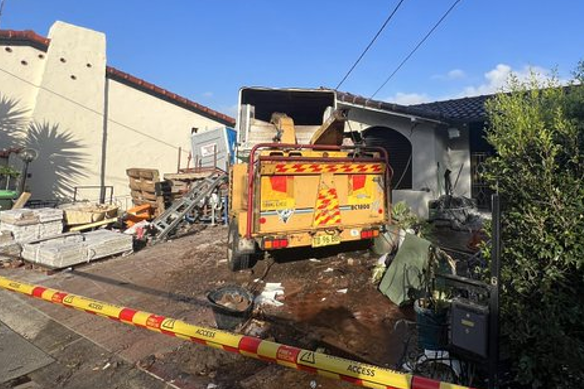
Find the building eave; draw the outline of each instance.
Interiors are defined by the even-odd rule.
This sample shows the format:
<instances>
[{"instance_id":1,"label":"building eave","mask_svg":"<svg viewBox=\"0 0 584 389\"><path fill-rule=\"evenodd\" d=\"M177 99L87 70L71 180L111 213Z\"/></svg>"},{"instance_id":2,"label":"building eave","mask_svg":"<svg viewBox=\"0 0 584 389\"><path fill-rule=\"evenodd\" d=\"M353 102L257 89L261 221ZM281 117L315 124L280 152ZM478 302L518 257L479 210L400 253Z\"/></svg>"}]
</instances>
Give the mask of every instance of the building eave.
<instances>
[{"instance_id":1,"label":"building eave","mask_svg":"<svg viewBox=\"0 0 584 389\"><path fill-rule=\"evenodd\" d=\"M450 125L452 122L442 115L437 114L423 110L397 104L376 100L369 99L364 97L345 92L336 91L337 99L338 103L349 106L359 108L390 115L395 116L419 120L435 124L444 125Z\"/></svg>"}]
</instances>

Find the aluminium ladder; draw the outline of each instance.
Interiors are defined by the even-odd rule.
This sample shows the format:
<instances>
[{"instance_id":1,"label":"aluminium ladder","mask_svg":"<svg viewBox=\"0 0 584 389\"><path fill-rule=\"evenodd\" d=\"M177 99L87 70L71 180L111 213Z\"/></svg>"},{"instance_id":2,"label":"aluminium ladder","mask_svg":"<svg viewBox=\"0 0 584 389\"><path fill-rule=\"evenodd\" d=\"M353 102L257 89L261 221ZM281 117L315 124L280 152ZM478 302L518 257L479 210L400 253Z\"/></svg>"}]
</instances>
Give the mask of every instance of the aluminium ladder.
<instances>
[{"instance_id":1,"label":"aluminium ladder","mask_svg":"<svg viewBox=\"0 0 584 389\"><path fill-rule=\"evenodd\" d=\"M227 181L227 174L223 172L216 172L200 181L194 183L191 189L181 198L177 200L163 213L151 222L151 225L156 231L152 241L153 244L165 239L175 231L181 224L185 222L185 216L191 212L198 204L208 196L211 195L214 190Z\"/></svg>"}]
</instances>

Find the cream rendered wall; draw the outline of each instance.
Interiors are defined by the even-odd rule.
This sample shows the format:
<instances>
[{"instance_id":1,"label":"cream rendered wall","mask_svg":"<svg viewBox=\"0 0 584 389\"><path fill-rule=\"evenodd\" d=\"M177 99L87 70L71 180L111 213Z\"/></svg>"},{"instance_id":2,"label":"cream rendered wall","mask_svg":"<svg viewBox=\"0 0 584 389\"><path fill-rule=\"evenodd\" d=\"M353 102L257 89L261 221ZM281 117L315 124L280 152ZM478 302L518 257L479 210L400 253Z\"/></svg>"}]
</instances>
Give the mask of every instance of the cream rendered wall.
<instances>
[{"instance_id":1,"label":"cream rendered wall","mask_svg":"<svg viewBox=\"0 0 584 389\"><path fill-rule=\"evenodd\" d=\"M125 171L131 167L157 168L161 173L177 171L178 147L182 147L182 166L185 167L190 145L191 128L195 127L202 131L223 127L220 123L128 85L106 78L106 36L102 33L57 21L49 31L50 44L46 53L25 43L21 45L0 45L0 94L15 101L22 118L22 129L26 130L26 145L39 150L39 158L30 165L30 177L27 183L33 199L44 200L59 198L71 198L74 186L98 186L102 183L114 186L115 197L128 197L130 192ZM9 147L13 139L6 136L5 128L0 128L0 149ZM81 197L93 200L99 199L99 189L80 191ZM9 122L11 112L3 112L0 104L0 127ZM123 206L130 203L122 201Z\"/></svg>"},{"instance_id":2,"label":"cream rendered wall","mask_svg":"<svg viewBox=\"0 0 584 389\"><path fill-rule=\"evenodd\" d=\"M37 148L40 154L39 159L30 165L32 176L29 181L34 199L61 198L72 197L73 186L99 185L100 179L101 139L102 138L106 59L105 54L106 45L105 34L60 22L56 22L50 29L48 36L51 40L45 59L46 63L33 111L34 126L29 130L30 146Z\"/></svg>"},{"instance_id":3,"label":"cream rendered wall","mask_svg":"<svg viewBox=\"0 0 584 389\"><path fill-rule=\"evenodd\" d=\"M46 62L46 56L43 51L26 45L1 44L0 49L0 95L1 99L0 104L0 149L9 148L15 146L23 136L32 119L33 109ZM21 161L12 154L8 161L17 168L21 169Z\"/></svg>"},{"instance_id":4,"label":"cream rendered wall","mask_svg":"<svg viewBox=\"0 0 584 389\"><path fill-rule=\"evenodd\" d=\"M159 170L161 174L165 173L176 172L178 159L179 147L182 147L181 166L185 168L188 155L191 148L190 143L191 128L196 127L201 132L223 126L217 122L172 103L163 100L117 81L108 79L107 140L106 169L106 185L113 185L116 196L129 196L128 180L125 169L132 167L155 168Z\"/></svg>"},{"instance_id":5,"label":"cream rendered wall","mask_svg":"<svg viewBox=\"0 0 584 389\"><path fill-rule=\"evenodd\" d=\"M26 46L1 44L0 49L0 96L3 100L0 110L0 123L2 123L0 130L0 149L7 148L13 145L14 138L8 134L18 135L14 131L25 130L32 117L33 109L46 61L44 52L35 48Z\"/></svg>"},{"instance_id":6,"label":"cream rendered wall","mask_svg":"<svg viewBox=\"0 0 584 389\"><path fill-rule=\"evenodd\" d=\"M34 103L46 61L46 56L44 52L33 47L27 46L2 44L0 47L0 92L2 96L14 99L18 102L19 108L28 110L29 118L32 114L31 109Z\"/></svg>"}]
</instances>

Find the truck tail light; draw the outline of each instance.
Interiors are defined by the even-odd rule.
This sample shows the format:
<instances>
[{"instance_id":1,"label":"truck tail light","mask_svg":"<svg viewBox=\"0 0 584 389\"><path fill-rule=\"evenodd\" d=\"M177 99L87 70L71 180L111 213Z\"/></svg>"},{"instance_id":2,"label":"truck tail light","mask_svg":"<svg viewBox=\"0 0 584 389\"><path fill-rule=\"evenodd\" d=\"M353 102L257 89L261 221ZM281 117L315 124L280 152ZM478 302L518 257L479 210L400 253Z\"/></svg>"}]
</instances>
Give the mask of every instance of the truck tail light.
<instances>
[{"instance_id":1,"label":"truck tail light","mask_svg":"<svg viewBox=\"0 0 584 389\"><path fill-rule=\"evenodd\" d=\"M264 238L263 243L263 249L267 250L274 249L280 249L287 248L289 243L287 238L283 237L278 237L276 238Z\"/></svg>"},{"instance_id":2,"label":"truck tail light","mask_svg":"<svg viewBox=\"0 0 584 389\"><path fill-rule=\"evenodd\" d=\"M371 239L377 237L379 234L379 230L375 229L371 229L373 230L362 230L361 233L361 239Z\"/></svg>"}]
</instances>

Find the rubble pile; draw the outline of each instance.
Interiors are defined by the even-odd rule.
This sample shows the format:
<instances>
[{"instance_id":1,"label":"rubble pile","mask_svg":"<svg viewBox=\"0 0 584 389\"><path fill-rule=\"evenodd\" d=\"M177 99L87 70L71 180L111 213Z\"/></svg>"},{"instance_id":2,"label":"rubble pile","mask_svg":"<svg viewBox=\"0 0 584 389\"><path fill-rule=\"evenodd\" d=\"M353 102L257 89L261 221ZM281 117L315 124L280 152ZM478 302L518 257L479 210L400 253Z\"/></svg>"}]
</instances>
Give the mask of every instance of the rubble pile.
<instances>
[{"instance_id":1,"label":"rubble pile","mask_svg":"<svg viewBox=\"0 0 584 389\"><path fill-rule=\"evenodd\" d=\"M430 202L430 220L437 226L446 226L456 230L480 230L483 225L482 215L478 212L475 200L461 196L443 195L437 200Z\"/></svg>"}]
</instances>

